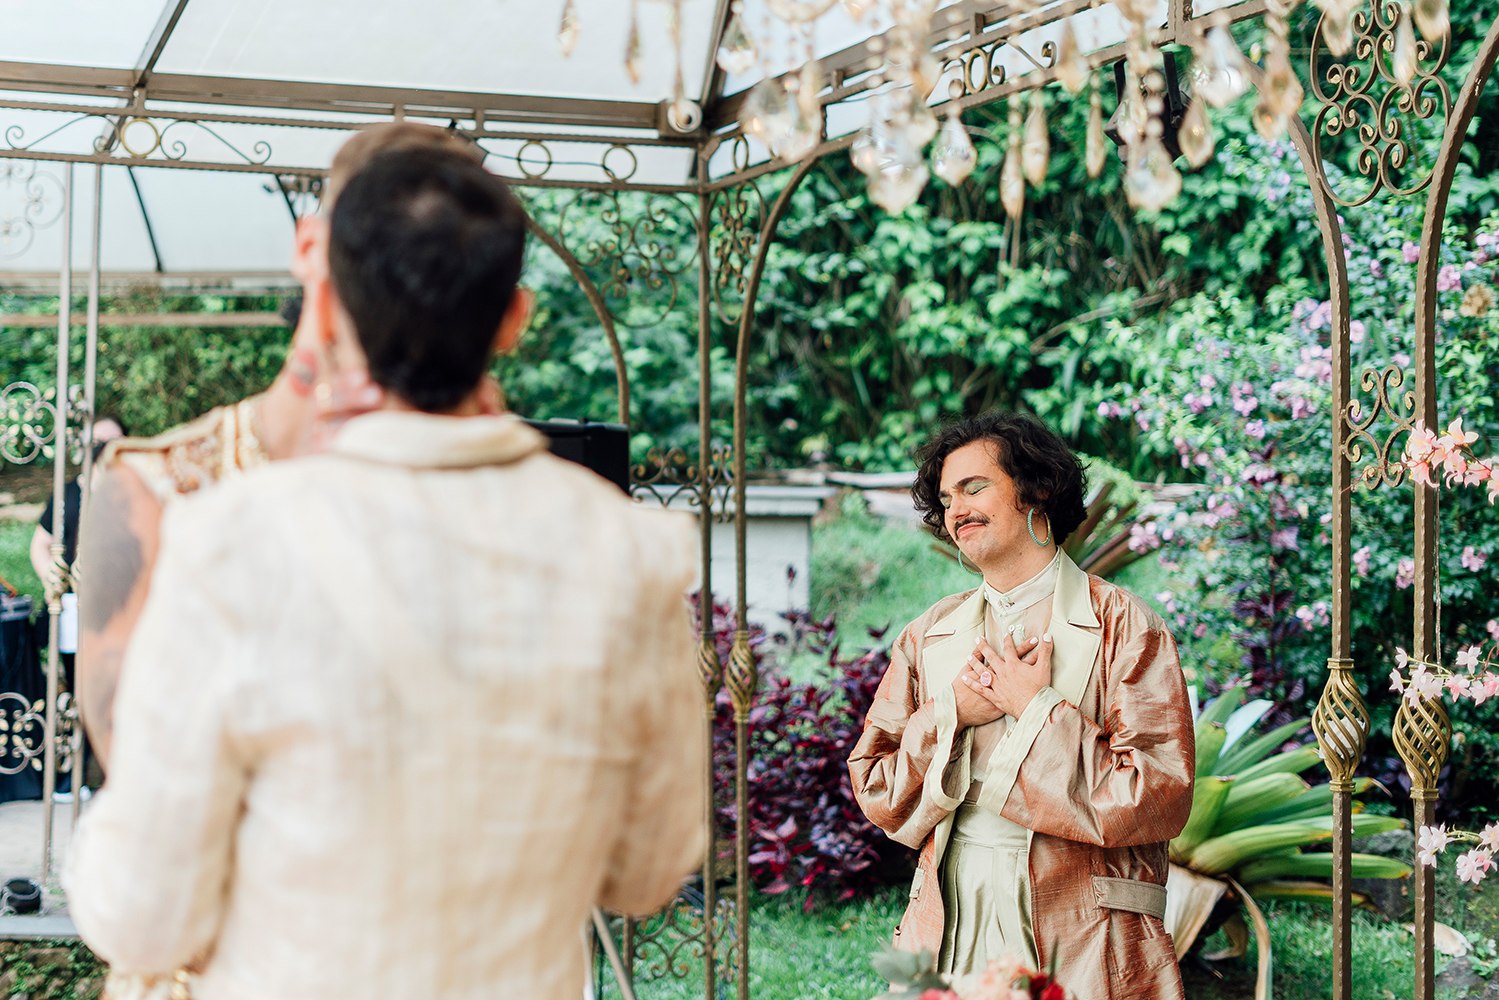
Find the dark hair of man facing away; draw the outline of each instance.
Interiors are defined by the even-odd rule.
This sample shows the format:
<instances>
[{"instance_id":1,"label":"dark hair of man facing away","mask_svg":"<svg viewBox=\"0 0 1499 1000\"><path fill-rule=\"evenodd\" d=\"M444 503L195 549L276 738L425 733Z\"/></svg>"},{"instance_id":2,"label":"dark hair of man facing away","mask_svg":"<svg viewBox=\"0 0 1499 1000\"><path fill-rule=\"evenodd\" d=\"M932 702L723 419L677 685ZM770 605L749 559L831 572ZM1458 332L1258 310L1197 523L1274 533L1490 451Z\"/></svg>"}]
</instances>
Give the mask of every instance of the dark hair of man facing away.
<instances>
[{"instance_id":1,"label":"dark hair of man facing away","mask_svg":"<svg viewBox=\"0 0 1499 1000\"><path fill-rule=\"evenodd\" d=\"M525 246L526 214L503 181L460 152L416 147L378 154L345 185L333 209L328 259L334 288L357 330L373 381L419 410L440 413L454 408L478 385L489 364L496 336L520 276Z\"/></svg>"},{"instance_id":2,"label":"dark hair of man facing away","mask_svg":"<svg viewBox=\"0 0 1499 1000\"><path fill-rule=\"evenodd\" d=\"M1045 515L1058 546L1087 518L1085 503L1087 480L1084 467L1061 437L1031 416L1008 412L994 412L957 422L945 428L916 454L920 467L912 490L915 507L938 538L948 539L940 497L940 480L945 459L954 451L977 440L992 442L997 463L1015 483L1017 508L1022 511L1034 508Z\"/></svg>"}]
</instances>

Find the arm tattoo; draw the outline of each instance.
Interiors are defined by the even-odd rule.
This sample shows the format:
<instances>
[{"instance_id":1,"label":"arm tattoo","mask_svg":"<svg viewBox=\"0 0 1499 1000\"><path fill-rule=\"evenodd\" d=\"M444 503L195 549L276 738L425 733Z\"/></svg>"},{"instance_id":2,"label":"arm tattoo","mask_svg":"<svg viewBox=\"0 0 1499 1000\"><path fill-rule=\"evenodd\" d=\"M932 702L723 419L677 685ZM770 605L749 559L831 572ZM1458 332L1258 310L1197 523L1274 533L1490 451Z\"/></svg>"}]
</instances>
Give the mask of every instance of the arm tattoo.
<instances>
[{"instance_id":1,"label":"arm tattoo","mask_svg":"<svg viewBox=\"0 0 1499 1000\"><path fill-rule=\"evenodd\" d=\"M127 645L145 601L159 537L161 506L132 471L118 466L105 472L92 499L80 539L79 599L81 642L77 660L77 694L86 730L102 765L107 766L112 734L112 705Z\"/></svg>"},{"instance_id":2,"label":"arm tattoo","mask_svg":"<svg viewBox=\"0 0 1499 1000\"><path fill-rule=\"evenodd\" d=\"M84 527L81 548L80 626L86 632L99 632L126 606L131 593L142 574L142 546L132 526L134 497L118 473L112 472L105 475L91 501L88 522Z\"/></svg>"}]
</instances>

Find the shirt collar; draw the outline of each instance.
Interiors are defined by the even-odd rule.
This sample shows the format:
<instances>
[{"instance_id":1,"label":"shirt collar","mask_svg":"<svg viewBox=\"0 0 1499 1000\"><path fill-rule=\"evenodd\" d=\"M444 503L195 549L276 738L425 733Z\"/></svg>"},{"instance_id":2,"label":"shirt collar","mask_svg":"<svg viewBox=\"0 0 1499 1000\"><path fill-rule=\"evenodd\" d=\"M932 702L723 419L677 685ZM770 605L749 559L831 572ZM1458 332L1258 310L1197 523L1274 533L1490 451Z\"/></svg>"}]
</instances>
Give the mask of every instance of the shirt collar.
<instances>
[{"instance_id":1,"label":"shirt collar","mask_svg":"<svg viewBox=\"0 0 1499 1000\"><path fill-rule=\"evenodd\" d=\"M999 592L985 582L982 587L985 599L1000 614L1010 614L1027 609L1054 594L1060 570L1060 549L1058 555L1033 577L1018 585L1008 592Z\"/></svg>"},{"instance_id":2,"label":"shirt collar","mask_svg":"<svg viewBox=\"0 0 1499 1000\"><path fill-rule=\"evenodd\" d=\"M512 463L546 448L546 438L513 415L457 417L418 412L385 410L354 417L340 429L329 448L330 452L350 457L416 468L460 468Z\"/></svg>"}]
</instances>

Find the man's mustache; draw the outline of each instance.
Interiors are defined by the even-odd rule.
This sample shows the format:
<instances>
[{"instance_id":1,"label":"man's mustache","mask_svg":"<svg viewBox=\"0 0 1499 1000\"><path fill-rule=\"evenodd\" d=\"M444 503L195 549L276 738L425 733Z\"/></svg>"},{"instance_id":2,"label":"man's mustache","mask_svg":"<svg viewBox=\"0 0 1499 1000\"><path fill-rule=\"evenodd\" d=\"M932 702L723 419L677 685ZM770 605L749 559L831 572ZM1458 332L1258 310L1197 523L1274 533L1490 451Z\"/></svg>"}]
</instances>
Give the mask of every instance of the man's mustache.
<instances>
[{"instance_id":1,"label":"man's mustache","mask_svg":"<svg viewBox=\"0 0 1499 1000\"><path fill-rule=\"evenodd\" d=\"M979 514L974 514L963 517L954 523L954 532L961 530L961 528L969 524L985 524L989 523L989 517Z\"/></svg>"}]
</instances>

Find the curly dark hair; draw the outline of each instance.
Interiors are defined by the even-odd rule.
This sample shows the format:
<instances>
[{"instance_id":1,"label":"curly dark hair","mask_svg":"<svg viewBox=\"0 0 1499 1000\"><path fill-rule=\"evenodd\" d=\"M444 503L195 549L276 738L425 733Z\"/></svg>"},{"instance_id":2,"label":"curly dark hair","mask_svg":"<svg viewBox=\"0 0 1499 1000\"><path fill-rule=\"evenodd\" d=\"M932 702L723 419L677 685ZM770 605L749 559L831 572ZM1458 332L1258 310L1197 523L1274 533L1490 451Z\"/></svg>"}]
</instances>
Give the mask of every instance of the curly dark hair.
<instances>
[{"instance_id":1,"label":"curly dark hair","mask_svg":"<svg viewBox=\"0 0 1499 1000\"><path fill-rule=\"evenodd\" d=\"M920 466L912 491L915 506L936 537L951 541L944 524L945 511L940 502L940 480L945 460L954 451L975 441L993 441L998 464L1014 482L1018 509L1036 508L1048 517L1053 538L1059 546L1086 518L1087 475L1084 467L1060 436L1030 415L1000 411L952 423L916 453Z\"/></svg>"}]
</instances>

